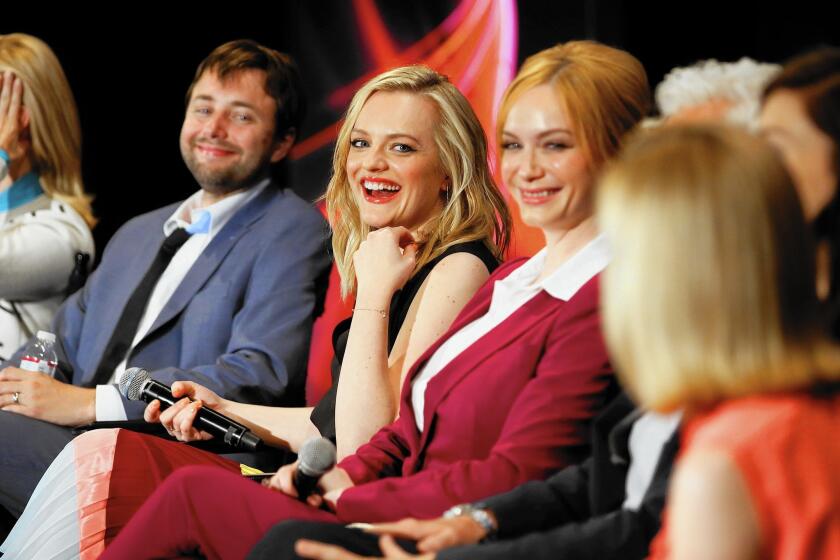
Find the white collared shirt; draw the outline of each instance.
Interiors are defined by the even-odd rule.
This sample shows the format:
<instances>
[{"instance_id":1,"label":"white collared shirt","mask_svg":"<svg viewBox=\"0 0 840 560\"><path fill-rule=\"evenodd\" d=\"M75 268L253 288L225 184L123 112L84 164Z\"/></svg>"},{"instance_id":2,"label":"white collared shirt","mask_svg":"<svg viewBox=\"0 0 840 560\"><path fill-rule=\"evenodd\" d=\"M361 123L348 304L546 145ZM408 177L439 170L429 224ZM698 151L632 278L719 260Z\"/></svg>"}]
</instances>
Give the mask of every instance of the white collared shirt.
<instances>
[{"instance_id":1,"label":"white collared shirt","mask_svg":"<svg viewBox=\"0 0 840 560\"><path fill-rule=\"evenodd\" d=\"M176 253L159 279L149 299L131 346L131 349L144 338L167 303L179 286L193 265L218 232L224 227L237 211L249 202L267 187L269 180L265 179L250 189L230 195L207 207L201 208L204 193L201 189L184 201L164 224L163 233L168 236L179 227L185 228L191 235ZM97 385L96 390L96 421L126 420L127 418L120 395L115 385L125 369L130 349L125 358L115 369L107 385Z\"/></svg>"},{"instance_id":2,"label":"white collared shirt","mask_svg":"<svg viewBox=\"0 0 840 560\"><path fill-rule=\"evenodd\" d=\"M625 483L625 500L622 508L635 511L639 509L653 479L660 457L665 445L677 429L682 417L682 411L669 414L660 414L652 412L646 412L635 422L631 428L628 444L630 457L630 461Z\"/></svg>"},{"instance_id":3,"label":"white collared shirt","mask_svg":"<svg viewBox=\"0 0 840 560\"><path fill-rule=\"evenodd\" d=\"M544 248L505 278L495 282L491 302L487 313L462 328L445 341L431 356L413 381L411 400L418 430L422 433L424 426L424 404L426 388L431 379L466 349L492 330L543 290L556 299L567 301L573 297L577 291L593 277L604 269L610 260L611 253L605 236L600 234L562 264L549 276L540 282L536 282L545 265L548 249Z\"/></svg>"}]
</instances>

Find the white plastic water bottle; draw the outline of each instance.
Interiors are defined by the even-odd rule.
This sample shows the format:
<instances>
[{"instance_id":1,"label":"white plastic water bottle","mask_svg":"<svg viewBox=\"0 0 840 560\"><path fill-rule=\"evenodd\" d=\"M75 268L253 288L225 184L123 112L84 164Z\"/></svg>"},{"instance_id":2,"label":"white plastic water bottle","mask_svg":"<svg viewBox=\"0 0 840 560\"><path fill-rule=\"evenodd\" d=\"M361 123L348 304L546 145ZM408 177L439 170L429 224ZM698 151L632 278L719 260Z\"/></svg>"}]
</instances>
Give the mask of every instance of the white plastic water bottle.
<instances>
[{"instance_id":1,"label":"white plastic water bottle","mask_svg":"<svg viewBox=\"0 0 840 560\"><path fill-rule=\"evenodd\" d=\"M45 331L38 331L35 340L27 346L21 359L20 368L27 371L40 372L52 376L54 375L57 364L57 356L54 349L55 337L53 333Z\"/></svg>"}]
</instances>

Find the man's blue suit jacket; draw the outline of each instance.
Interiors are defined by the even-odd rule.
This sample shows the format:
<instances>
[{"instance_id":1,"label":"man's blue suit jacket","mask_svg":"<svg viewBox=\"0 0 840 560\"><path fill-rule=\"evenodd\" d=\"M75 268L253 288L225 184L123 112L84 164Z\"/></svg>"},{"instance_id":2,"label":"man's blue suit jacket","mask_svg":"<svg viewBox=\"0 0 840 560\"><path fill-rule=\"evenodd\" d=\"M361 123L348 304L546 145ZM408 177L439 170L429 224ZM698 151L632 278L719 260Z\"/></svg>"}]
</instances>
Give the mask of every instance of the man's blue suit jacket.
<instances>
[{"instance_id":1,"label":"man's blue suit jacket","mask_svg":"<svg viewBox=\"0 0 840 560\"><path fill-rule=\"evenodd\" d=\"M167 384L184 379L195 380L223 396L237 401L266 404L302 404L311 327L329 272L328 227L318 211L291 192L270 185L236 213L199 256L146 335L130 352L126 367L141 367L150 371L153 378ZM95 386L93 376L126 302L154 258L164 238L163 225L177 207L177 203L131 219L114 236L106 248L101 263L84 288L69 298L57 313L52 326L60 341L59 361L65 364L67 380L78 386ZM142 417L143 403L124 401L129 419Z\"/></svg>"}]
</instances>

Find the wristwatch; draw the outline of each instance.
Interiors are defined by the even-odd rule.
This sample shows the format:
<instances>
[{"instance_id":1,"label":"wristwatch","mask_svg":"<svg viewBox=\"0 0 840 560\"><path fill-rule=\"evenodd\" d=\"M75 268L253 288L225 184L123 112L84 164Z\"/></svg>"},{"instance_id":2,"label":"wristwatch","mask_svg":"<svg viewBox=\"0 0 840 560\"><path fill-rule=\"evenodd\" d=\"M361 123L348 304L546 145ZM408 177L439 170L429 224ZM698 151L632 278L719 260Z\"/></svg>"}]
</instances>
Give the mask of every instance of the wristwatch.
<instances>
[{"instance_id":1,"label":"wristwatch","mask_svg":"<svg viewBox=\"0 0 840 560\"><path fill-rule=\"evenodd\" d=\"M448 519L464 516L469 517L485 530L485 535L482 541L490 540L494 538L498 530L497 523L495 517L489 509L482 507L482 504L470 504L466 503L453 506L443 513L443 518Z\"/></svg>"}]
</instances>

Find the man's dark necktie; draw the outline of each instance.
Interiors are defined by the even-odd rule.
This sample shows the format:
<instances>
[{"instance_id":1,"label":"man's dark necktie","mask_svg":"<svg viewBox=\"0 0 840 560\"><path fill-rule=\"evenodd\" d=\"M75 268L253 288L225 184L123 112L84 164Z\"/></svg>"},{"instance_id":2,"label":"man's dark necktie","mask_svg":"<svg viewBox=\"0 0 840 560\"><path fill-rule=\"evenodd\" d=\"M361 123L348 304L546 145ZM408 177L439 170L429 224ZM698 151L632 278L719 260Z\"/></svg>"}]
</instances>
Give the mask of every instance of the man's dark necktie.
<instances>
[{"instance_id":1,"label":"man's dark necktie","mask_svg":"<svg viewBox=\"0 0 840 560\"><path fill-rule=\"evenodd\" d=\"M158 281L176 252L191 235L183 228L178 228L169 235L163 242L158 252L146 273L128 300L113 332L93 379L93 384L101 384L106 382L112 375L116 367L126 356L137 333L138 327L149 299Z\"/></svg>"}]
</instances>

